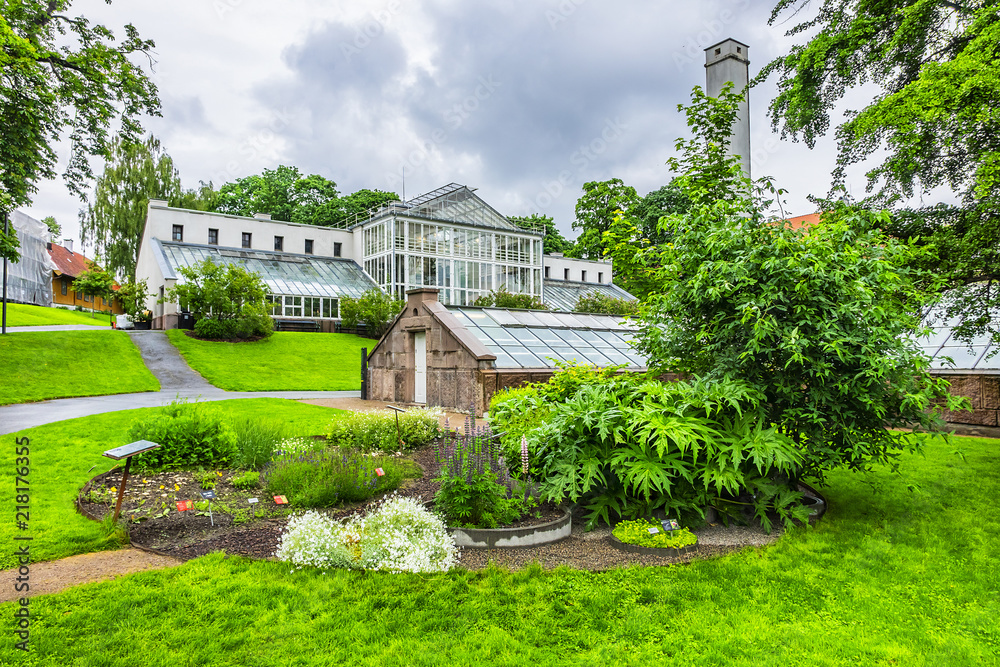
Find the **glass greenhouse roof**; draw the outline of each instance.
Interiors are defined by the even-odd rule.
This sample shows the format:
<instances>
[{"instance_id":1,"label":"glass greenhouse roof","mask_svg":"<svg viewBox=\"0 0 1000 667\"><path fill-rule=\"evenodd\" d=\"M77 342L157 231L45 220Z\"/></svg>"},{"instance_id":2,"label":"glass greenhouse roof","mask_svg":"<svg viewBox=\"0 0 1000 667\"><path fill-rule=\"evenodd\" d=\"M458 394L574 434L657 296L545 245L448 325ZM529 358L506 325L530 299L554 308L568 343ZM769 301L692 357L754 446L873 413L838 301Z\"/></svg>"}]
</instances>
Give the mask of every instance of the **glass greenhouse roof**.
<instances>
[{"instance_id":1,"label":"glass greenhouse roof","mask_svg":"<svg viewBox=\"0 0 1000 667\"><path fill-rule=\"evenodd\" d=\"M930 308L923 318L923 324L931 328L931 333L920 341L921 348L932 358L931 368L935 370L959 370L1000 371L1000 352L988 359L989 352L997 350L991 344L989 334L980 335L971 341L972 345L954 338L953 327L958 323L958 319L951 319L946 316L944 306L938 305Z\"/></svg>"},{"instance_id":2,"label":"glass greenhouse roof","mask_svg":"<svg viewBox=\"0 0 1000 667\"><path fill-rule=\"evenodd\" d=\"M452 183L405 202L411 215L459 223L469 223L504 229L521 230L519 228L477 196L472 189L456 183Z\"/></svg>"},{"instance_id":3,"label":"glass greenhouse roof","mask_svg":"<svg viewBox=\"0 0 1000 667\"><path fill-rule=\"evenodd\" d=\"M515 310L451 306L447 308L496 358L495 366L500 369L519 368L555 368L555 360L600 366L625 365L631 368L646 368L646 360L630 345L637 327L614 316L531 310Z\"/></svg>"},{"instance_id":4,"label":"glass greenhouse roof","mask_svg":"<svg viewBox=\"0 0 1000 667\"><path fill-rule=\"evenodd\" d=\"M551 309L562 311L571 311L575 309L580 297L586 294L599 293L610 297L635 301L635 297L615 285L586 283L551 279L545 279L543 286L543 303Z\"/></svg>"},{"instance_id":5,"label":"glass greenhouse roof","mask_svg":"<svg viewBox=\"0 0 1000 667\"><path fill-rule=\"evenodd\" d=\"M260 275L272 293L279 295L329 297L360 297L364 292L378 287L353 260L308 256L257 250L240 250L190 244L167 242L160 242L164 258L175 278L182 279L175 270L180 267L190 267L208 258L219 264L237 264Z\"/></svg>"}]
</instances>

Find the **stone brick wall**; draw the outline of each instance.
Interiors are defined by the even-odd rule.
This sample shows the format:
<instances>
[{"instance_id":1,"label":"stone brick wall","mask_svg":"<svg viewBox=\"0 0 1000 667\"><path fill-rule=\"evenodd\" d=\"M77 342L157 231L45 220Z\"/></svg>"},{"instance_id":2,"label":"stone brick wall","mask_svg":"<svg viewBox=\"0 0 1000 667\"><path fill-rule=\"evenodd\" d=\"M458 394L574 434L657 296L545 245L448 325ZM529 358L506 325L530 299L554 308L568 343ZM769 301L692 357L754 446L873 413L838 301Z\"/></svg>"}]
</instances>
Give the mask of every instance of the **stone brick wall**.
<instances>
[{"instance_id":1,"label":"stone brick wall","mask_svg":"<svg viewBox=\"0 0 1000 667\"><path fill-rule=\"evenodd\" d=\"M1000 426L1000 381L1000 375L948 373L935 373L951 382L950 392L954 395L968 398L972 404L973 411L944 411L943 416L948 423L965 424L993 427Z\"/></svg>"},{"instance_id":2,"label":"stone brick wall","mask_svg":"<svg viewBox=\"0 0 1000 667\"><path fill-rule=\"evenodd\" d=\"M407 404L414 402L415 388L415 334L422 332L426 335L426 404L467 411L472 405L480 416L485 407L480 370L490 367L494 357L475 339L463 337L465 331L437 300L437 290L421 289L408 292L407 306L369 356L369 399Z\"/></svg>"}]
</instances>

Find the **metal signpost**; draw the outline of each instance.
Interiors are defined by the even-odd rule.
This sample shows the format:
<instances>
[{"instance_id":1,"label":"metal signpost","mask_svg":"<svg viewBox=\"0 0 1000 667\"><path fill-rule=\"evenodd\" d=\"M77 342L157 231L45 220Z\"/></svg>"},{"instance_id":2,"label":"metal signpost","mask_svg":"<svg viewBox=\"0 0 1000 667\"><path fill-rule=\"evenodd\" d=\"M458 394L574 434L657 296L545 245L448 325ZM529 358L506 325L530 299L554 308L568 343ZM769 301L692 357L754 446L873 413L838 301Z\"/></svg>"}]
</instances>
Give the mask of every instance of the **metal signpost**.
<instances>
[{"instance_id":1,"label":"metal signpost","mask_svg":"<svg viewBox=\"0 0 1000 667\"><path fill-rule=\"evenodd\" d=\"M385 406L391 409L396 412L395 413L397 432L397 436L401 452L405 448L405 444L402 439L401 435L401 431L399 421L399 413L405 412L405 409L391 405Z\"/></svg>"},{"instance_id":2,"label":"metal signpost","mask_svg":"<svg viewBox=\"0 0 1000 667\"><path fill-rule=\"evenodd\" d=\"M214 491L209 490L207 491L202 491L201 495L204 499L208 500L208 510L211 524L214 528L214 519L212 513L211 504L211 500L216 497Z\"/></svg>"},{"instance_id":3,"label":"metal signpost","mask_svg":"<svg viewBox=\"0 0 1000 667\"><path fill-rule=\"evenodd\" d=\"M126 459L126 463L124 469L116 503L114 517L114 522L117 523L120 513L124 493L129 475L131 460L133 456L159 448L160 444L144 440L140 440L117 448L105 451L103 455L114 460Z\"/></svg>"},{"instance_id":4,"label":"metal signpost","mask_svg":"<svg viewBox=\"0 0 1000 667\"><path fill-rule=\"evenodd\" d=\"M2 280L3 284L2 305L2 325L0 325L0 334L6 334L7 306L7 271L8 261L5 255L3 262L3 276ZM3 213L4 229L4 236L8 236L8 214L5 210Z\"/></svg>"}]
</instances>

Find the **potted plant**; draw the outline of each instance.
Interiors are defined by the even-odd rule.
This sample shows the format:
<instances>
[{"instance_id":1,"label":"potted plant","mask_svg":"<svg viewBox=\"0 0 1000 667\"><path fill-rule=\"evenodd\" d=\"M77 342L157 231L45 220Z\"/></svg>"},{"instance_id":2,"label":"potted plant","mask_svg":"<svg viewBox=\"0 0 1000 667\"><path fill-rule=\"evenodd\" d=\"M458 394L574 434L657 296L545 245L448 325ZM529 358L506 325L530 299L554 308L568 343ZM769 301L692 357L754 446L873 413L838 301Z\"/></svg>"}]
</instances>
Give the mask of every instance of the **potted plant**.
<instances>
[{"instance_id":1,"label":"potted plant","mask_svg":"<svg viewBox=\"0 0 1000 667\"><path fill-rule=\"evenodd\" d=\"M124 312L133 323L136 330L149 330L151 327L152 313L146 309L146 300L150 296L146 279L138 282L127 282L120 285L116 294Z\"/></svg>"}]
</instances>

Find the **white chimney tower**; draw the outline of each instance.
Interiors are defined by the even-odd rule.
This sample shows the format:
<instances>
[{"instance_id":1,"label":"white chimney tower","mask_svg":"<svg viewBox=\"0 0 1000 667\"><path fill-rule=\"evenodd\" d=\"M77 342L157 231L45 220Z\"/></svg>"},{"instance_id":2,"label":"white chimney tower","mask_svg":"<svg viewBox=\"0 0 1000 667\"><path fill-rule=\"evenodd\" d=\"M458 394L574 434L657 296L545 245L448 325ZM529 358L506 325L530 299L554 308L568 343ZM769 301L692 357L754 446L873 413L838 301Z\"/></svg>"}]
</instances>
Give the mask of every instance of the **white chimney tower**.
<instances>
[{"instance_id":1,"label":"white chimney tower","mask_svg":"<svg viewBox=\"0 0 1000 667\"><path fill-rule=\"evenodd\" d=\"M730 154L738 157L745 176L750 177L751 152L750 144L749 81L749 46L732 39L727 39L706 49L706 94L712 97L718 97L726 82L733 82L733 92L742 93L744 98L740 104L729 147Z\"/></svg>"}]
</instances>

